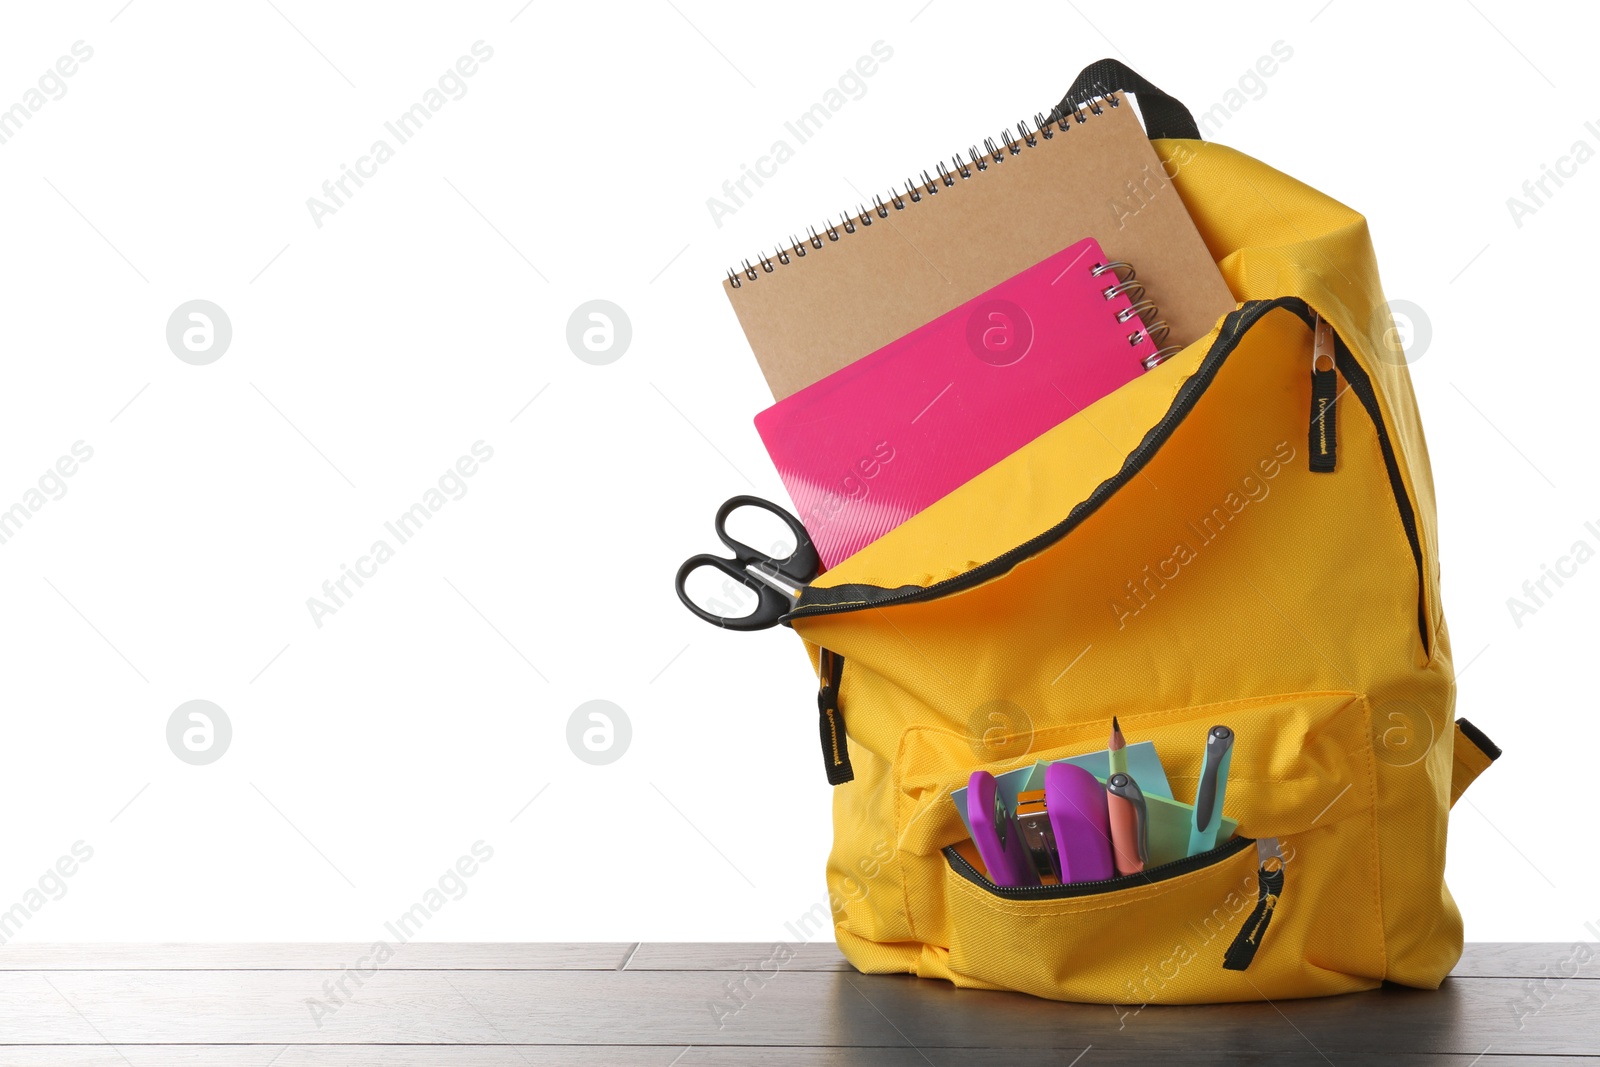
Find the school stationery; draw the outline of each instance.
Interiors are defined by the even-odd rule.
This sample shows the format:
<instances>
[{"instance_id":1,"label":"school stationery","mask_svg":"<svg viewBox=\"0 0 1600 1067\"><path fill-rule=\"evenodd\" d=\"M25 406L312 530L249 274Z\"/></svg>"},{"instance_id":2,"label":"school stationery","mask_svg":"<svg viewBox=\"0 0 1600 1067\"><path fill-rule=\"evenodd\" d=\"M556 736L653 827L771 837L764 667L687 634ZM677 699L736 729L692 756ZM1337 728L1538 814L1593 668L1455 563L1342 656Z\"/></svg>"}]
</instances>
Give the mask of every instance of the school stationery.
<instances>
[{"instance_id":1,"label":"school stationery","mask_svg":"<svg viewBox=\"0 0 1600 1067\"><path fill-rule=\"evenodd\" d=\"M1153 742L1142 741L1126 745L1121 751L1124 763L1121 768L1112 768L1112 751L1103 750L1048 763L1041 760L1036 766L1037 781L1043 782L1044 769L1054 762L1069 763L1089 771L1103 783L1114 773L1127 773L1137 781L1145 797L1158 796L1172 799L1172 791Z\"/></svg>"},{"instance_id":2,"label":"school stationery","mask_svg":"<svg viewBox=\"0 0 1600 1067\"><path fill-rule=\"evenodd\" d=\"M1058 862L1058 879L1062 884L1106 880L1115 874L1111 842L1106 788L1082 767L1062 762L1048 765L1045 772L1046 808L1052 828Z\"/></svg>"},{"instance_id":3,"label":"school stationery","mask_svg":"<svg viewBox=\"0 0 1600 1067\"><path fill-rule=\"evenodd\" d=\"M1171 327L1170 343L1183 347L1208 332L1236 303L1172 183L1173 168L1163 169L1130 104L1118 94L1070 103L985 143L922 173L921 180L854 210L731 272L723 285L775 399L781 400L957 307L1086 235L1099 238L1109 259L1134 263Z\"/></svg>"},{"instance_id":4,"label":"school stationery","mask_svg":"<svg viewBox=\"0 0 1600 1067\"><path fill-rule=\"evenodd\" d=\"M1188 854L1195 855L1216 847L1228 774L1235 738L1233 731L1225 725L1217 725L1208 730L1201 773L1194 805Z\"/></svg>"},{"instance_id":5,"label":"school stationery","mask_svg":"<svg viewBox=\"0 0 1600 1067\"><path fill-rule=\"evenodd\" d=\"M973 840L994 884L1001 886L1016 886L1039 885L1040 881L1015 822L1012 810L996 793L994 775L980 769L971 775L968 786L972 799L969 809Z\"/></svg>"},{"instance_id":6,"label":"school stationery","mask_svg":"<svg viewBox=\"0 0 1600 1067\"><path fill-rule=\"evenodd\" d=\"M713 526L719 540L734 553L733 559L708 553L692 556L681 565L675 578L675 590L681 602L699 618L729 630L748 631L773 627L798 599L799 591L819 574L820 565L817 554L802 524L785 510L761 498L745 495L729 498L716 513ZM733 539L726 531L727 518L740 507L756 507L780 517L796 540L792 553L778 559ZM725 581L723 594L727 599L715 598L704 608L690 597L686 581L694 571L708 567L718 571L756 595L755 607L748 613L737 612L744 597Z\"/></svg>"},{"instance_id":7,"label":"school stationery","mask_svg":"<svg viewBox=\"0 0 1600 1067\"><path fill-rule=\"evenodd\" d=\"M1174 799L1152 743L1147 741L1128 744L1130 777L1139 783L1146 807L1147 845L1151 867L1188 856L1193 818L1193 805ZM1003 804L1015 811L1022 795L1047 783L1050 767L1073 766L1087 770L1100 783L1107 781L1107 752L1103 751L1053 762L1043 762L995 775L996 793ZM968 815L968 788L964 786L951 791L950 797L970 837L975 836ZM1230 840L1237 830L1236 820L1221 816L1216 839L1219 844Z\"/></svg>"},{"instance_id":8,"label":"school stationery","mask_svg":"<svg viewBox=\"0 0 1600 1067\"><path fill-rule=\"evenodd\" d=\"M1113 716L1112 726L1108 749L1110 760L1109 766L1111 774L1121 773L1125 774L1129 773L1126 745L1117 717Z\"/></svg>"},{"instance_id":9,"label":"school stationery","mask_svg":"<svg viewBox=\"0 0 1600 1067\"><path fill-rule=\"evenodd\" d=\"M1046 790L1038 789L1020 794L1015 812L1015 820L1024 845L1028 851L1034 867L1041 877L1060 880L1060 864L1052 821L1046 812Z\"/></svg>"},{"instance_id":10,"label":"school stationery","mask_svg":"<svg viewBox=\"0 0 1600 1067\"><path fill-rule=\"evenodd\" d=\"M1152 867L1188 857L1194 806L1168 797L1154 795L1141 789L1145 802L1147 831L1146 840L1148 856L1147 866ZM1232 819L1220 818L1215 842L1219 847L1233 838L1238 824Z\"/></svg>"},{"instance_id":11,"label":"school stationery","mask_svg":"<svg viewBox=\"0 0 1600 1067\"><path fill-rule=\"evenodd\" d=\"M758 414L754 423L826 568L833 566L1014 451L1138 375L1161 358L1157 340L1166 329L1150 300L1142 299L1132 268L1109 260L1096 240L1083 239Z\"/></svg>"},{"instance_id":12,"label":"school stationery","mask_svg":"<svg viewBox=\"0 0 1600 1067\"><path fill-rule=\"evenodd\" d=\"M1114 856L1114 863L1118 874L1132 874L1142 872L1149 860L1147 811L1145 799L1134 780L1126 774L1120 773L1111 776L1106 785L1108 796L1108 813Z\"/></svg>"},{"instance_id":13,"label":"school stationery","mask_svg":"<svg viewBox=\"0 0 1600 1067\"><path fill-rule=\"evenodd\" d=\"M1057 763L1068 764L1084 769L1102 783L1110 776L1108 750L1100 750L1056 761L1042 761L995 775L997 793L1009 807L1015 809L1023 793L1045 788L1047 769ZM1153 742L1143 741L1127 745L1125 751L1130 775L1138 781L1147 800L1155 798L1172 799L1172 792ZM962 786L951 791L950 798L971 837L972 829L967 810L969 788ZM1187 804L1183 806L1180 848L1187 843L1189 817Z\"/></svg>"},{"instance_id":14,"label":"school stationery","mask_svg":"<svg viewBox=\"0 0 1600 1067\"><path fill-rule=\"evenodd\" d=\"M1036 770L1035 766L1025 766L994 775L997 795L1008 809L1015 810L1022 793L1032 788ZM969 786L962 786L950 792L951 799L970 836L975 836L968 810Z\"/></svg>"}]
</instances>

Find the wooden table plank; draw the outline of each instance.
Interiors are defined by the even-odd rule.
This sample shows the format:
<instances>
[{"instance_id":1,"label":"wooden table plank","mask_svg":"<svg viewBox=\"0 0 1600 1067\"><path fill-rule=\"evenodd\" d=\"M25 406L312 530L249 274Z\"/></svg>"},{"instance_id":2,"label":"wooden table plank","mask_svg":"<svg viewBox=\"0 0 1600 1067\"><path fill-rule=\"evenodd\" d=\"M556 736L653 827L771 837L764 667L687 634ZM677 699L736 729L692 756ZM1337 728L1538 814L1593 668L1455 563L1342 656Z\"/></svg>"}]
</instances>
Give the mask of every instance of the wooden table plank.
<instances>
[{"instance_id":1,"label":"wooden table plank","mask_svg":"<svg viewBox=\"0 0 1600 1067\"><path fill-rule=\"evenodd\" d=\"M13 942L0 947L0 970L344 970L371 954L373 943L121 943L33 944ZM634 943L495 943L418 941L390 947L395 954L384 970L616 970L639 946Z\"/></svg>"},{"instance_id":2,"label":"wooden table plank","mask_svg":"<svg viewBox=\"0 0 1600 1067\"><path fill-rule=\"evenodd\" d=\"M359 986L345 971L369 952L361 944L3 946L0 950L0 1062L7 1066L207 1067L468 1067L605 1063L618 1067L867 1063L892 1067L1070 1062L1088 1046L1092 1065L1321 1062L1408 1067L1600 1064L1600 957L1588 944L1482 944L1469 946L1455 975L1439 992L1389 988L1352 996L1262 1004L1129 1009L1049 1002L1014 994L956 990L943 982L855 974L828 941L785 947L783 963L774 943L455 944L419 942L407 945ZM320 1026L306 999L322 1001Z\"/></svg>"},{"instance_id":3,"label":"wooden table plank","mask_svg":"<svg viewBox=\"0 0 1600 1067\"><path fill-rule=\"evenodd\" d=\"M466 943L414 942L401 946L385 970L615 970L626 960L629 970L735 970L757 966L774 955L778 942L623 943ZM67 945L13 943L0 947L0 970L274 970L278 969L343 970L371 952L371 943L225 943L90 943ZM1529 977L1551 975L1600 980L1600 943L1469 943L1453 973L1457 977ZM783 965L785 970L851 970L833 941L786 945L795 956Z\"/></svg>"},{"instance_id":4,"label":"wooden table plank","mask_svg":"<svg viewBox=\"0 0 1600 1067\"><path fill-rule=\"evenodd\" d=\"M1020 1067L1016 1049L809 1048L640 1046L509 1046L451 1045L397 1046L134 1045L117 1047L35 1046L6 1048L6 1067L464 1067L751 1067L904 1067ZM1486 1055L1340 1055L1338 1067L1595 1067L1596 1058L1501 1055L1491 1052ZM1285 1067L1282 1053L1205 1052L1189 1048L1159 1054L1169 1062L1187 1067ZM1156 1054L1149 1051L1122 1052L1090 1048L1079 1067L1150 1067ZM1067 1067L1083 1048L1065 1047L1030 1056L1021 1067Z\"/></svg>"},{"instance_id":5,"label":"wooden table plank","mask_svg":"<svg viewBox=\"0 0 1600 1067\"><path fill-rule=\"evenodd\" d=\"M1465 946L1462 958L1451 974L1460 977L1489 977L1600 980L1600 944L1592 941L1542 943L1470 943Z\"/></svg>"},{"instance_id":6,"label":"wooden table plank","mask_svg":"<svg viewBox=\"0 0 1600 1067\"><path fill-rule=\"evenodd\" d=\"M1013 994L955 989L943 982L839 972L782 972L748 988L743 1000L730 999L735 978L726 971L379 971L344 1004L314 1020L306 1000L327 998L327 971L0 972L0 1043L474 1044L893 1047L1055 1049L1092 1044L1101 1050L1240 1049L1292 1056L1504 1053L1523 1055L1591 1054L1600 1049L1600 984L1574 981L1548 991L1542 1006L1526 1000L1524 981L1492 978L1452 979L1438 992L1391 988L1340 997L1261 1004L1150 1008L1131 1015L1108 1006L1061 1004Z\"/></svg>"},{"instance_id":7,"label":"wooden table plank","mask_svg":"<svg viewBox=\"0 0 1600 1067\"><path fill-rule=\"evenodd\" d=\"M959 1067L1068 1067L1083 1050L1082 1045L1037 1052L1020 1062L1015 1048L759 1048L747 1045L698 1048L670 1045L601 1045L579 1046L525 1045L163 1045L84 1046L36 1045L6 1049L5 1067L535 1067L751 1067ZM1492 1051L1484 1056L1403 1056L1348 1054L1337 1059L1342 1067L1595 1067L1594 1056L1500 1056ZM1282 1054L1172 1049L1162 1059L1186 1067L1285 1067ZM1149 1067L1155 1062L1148 1050L1132 1054L1092 1047L1078 1063L1081 1067Z\"/></svg>"},{"instance_id":8,"label":"wooden table plank","mask_svg":"<svg viewBox=\"0 0 1600 1067\"><path fill-rule=\"evenodd\" d=\"M738 971L745 968L758 970L774 961L781 961L783 971L854 971L833 941L795 944L770 942L642 943L627 964L628 970L699 970Z\"/></svg>"}]
</instances>

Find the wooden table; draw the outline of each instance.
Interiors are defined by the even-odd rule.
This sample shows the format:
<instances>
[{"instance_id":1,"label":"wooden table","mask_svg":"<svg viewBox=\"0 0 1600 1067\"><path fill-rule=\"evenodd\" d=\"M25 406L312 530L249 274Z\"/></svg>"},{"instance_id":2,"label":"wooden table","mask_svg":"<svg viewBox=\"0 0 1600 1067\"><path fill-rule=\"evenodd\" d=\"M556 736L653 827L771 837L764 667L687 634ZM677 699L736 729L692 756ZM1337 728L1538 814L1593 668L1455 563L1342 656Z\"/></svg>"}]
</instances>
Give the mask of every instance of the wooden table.
<instances>
[{"instance_id":1,"label":"wooden table","mask_svg":"<svg viewBox=\"0 0 1600 1067\"><path fill-rule=\"evenodd\" d=\"M0 1063L7 1067L161 1067L178 1064L212 1067L423 1067L517 1067L530 1064L701 1065L871 1064L886 1067L1168 1064L1565 1065L1600 1061L1600 945L1526 944L1470 944L1459 967L1438 993L1394 988L1327 999L1263 1004L1133 1009L1053 1003L1020 995L958 990L942 982L856 974L830 944L806 944L780 968L771 944L408 944L379 966L363 944L27 945L0 946Z\"/></svg>"}]
</instances>

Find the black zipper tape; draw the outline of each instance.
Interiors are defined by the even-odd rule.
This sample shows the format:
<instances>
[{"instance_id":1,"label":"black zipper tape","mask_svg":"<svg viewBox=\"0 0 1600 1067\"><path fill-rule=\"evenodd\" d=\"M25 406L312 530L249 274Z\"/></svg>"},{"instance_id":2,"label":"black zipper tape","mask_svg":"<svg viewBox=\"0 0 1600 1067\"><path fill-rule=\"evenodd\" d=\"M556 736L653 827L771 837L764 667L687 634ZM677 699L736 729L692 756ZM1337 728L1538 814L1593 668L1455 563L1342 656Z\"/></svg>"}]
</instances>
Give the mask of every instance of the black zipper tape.
<instances>
[{"instance_id":1,"label":"black zipper tape","mask_svg":"<svg viewBox=\"0 0 1600 1067\"><path fill-rule=\"evenodd\" d=\"M1335 336L1337 368L1362 404L1374 426L1397 508L1414 559L1417 576L1417 623L1425 654L1431 655L1431 630L1428 619L1424 560L1417 519L1400 470L1399 463L1382 416L1375 390L1370 378L1342 340Z\"/></svg>"},{"instance_id":2,"label":"black zipper tape","mask_svg":"<svg viewBox=\"0 0 1600 1067\"><path fill-rule=\"evenodd\" d=\"M822 752L828 783L835 786L853 780L854 774L850 759L844 716L839 704L838 694L845 658L823 648L819 652L819 662L822 684L818 694L819 724Z\"/></svg>"},{"instance_id":3,"label":"black zipper tape","mask_svg":"<svg viewBox=\"0 0 1600 1067\"><path fill-rule=\"evenodd\" d=\"M948 864L958 875L996 895L1010 899L1037 900L1068 899L1152 884L1193 872L1220 862L1254 845L1254 839L1238 836L1206 852L1182 858L1150 868L1142 872L1096 881L1021 887L1004 887L996 885L982 874L952 845L942 849Z\"/></svg>"},{"instance_id":4,"label":"black zipper tape","mask_svg":"<svg viewBox=\"0 0 1600 1067\"><path fill-rule=\"evenodd\" d=\"M1258 870L1258 902L1224 955L1223 969L1239 971L1247 969L1255 957L1283 892L1285 876L1284 867L1280 864L1273 871L1262 865Z\"/></svg>"}]
</instances>

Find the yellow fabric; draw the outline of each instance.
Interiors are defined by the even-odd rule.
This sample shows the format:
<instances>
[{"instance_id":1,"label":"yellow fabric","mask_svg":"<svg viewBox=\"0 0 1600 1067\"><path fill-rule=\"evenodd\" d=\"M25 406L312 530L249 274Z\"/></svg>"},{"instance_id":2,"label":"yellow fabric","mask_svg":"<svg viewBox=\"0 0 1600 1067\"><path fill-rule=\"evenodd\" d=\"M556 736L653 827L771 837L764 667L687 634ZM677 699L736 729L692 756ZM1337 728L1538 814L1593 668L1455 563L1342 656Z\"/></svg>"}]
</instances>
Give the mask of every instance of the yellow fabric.
<instances>
[{"instance_id":1,"label":"yellow fabric","mask_svg":"<svg viewBox=\"0 0 1600 1067\"><path fill-rule=\"evenodd\" d=\"M835 844L827 872L841 950L862 971L915 973L968 987L1017 989L1052 998L1128 1005L1299 997L1370 988L1384 980L1435 988L1460 956L1462 922L1443 880L1447 811L1461 781L1453 723L1453 666L1438 595L1433 489L1409 376L1392 338L1364 218L1320 193L1230 149L1194 141L1154 142L1237 299L1301 298L1329 321L1371 378L1420 533L1427 634L1418 631L1418 572L1372 420L1351 391L1337 400L1337 471L1309 472L1311 333L1294 313L1274 310L1242 336L1198 402L1145 467L1060 540L984 584L934 599L794 619L814 659L821 647L845 657L840 696L856 778L834 789ZM1178 799L1193 799L1205 729L1221 721L1238 731L1225 809L1247 837L1277 837L1285 855L1283 892L1248 970L1223 970L1221 957L1257 900L1256 849L1156 884L1061 900L1008 900L960 876L940 851L967 836L948 795L978 766L999 770L1102 748L1114 713L1131 741L1154 740ZM965 573L1057 525L1115 471L1168 409L1219 337L1217 331L1070 419L822 576L813 588L922 586Z\"/></svg>"}]
</instances>

